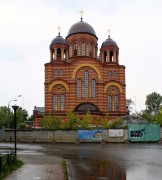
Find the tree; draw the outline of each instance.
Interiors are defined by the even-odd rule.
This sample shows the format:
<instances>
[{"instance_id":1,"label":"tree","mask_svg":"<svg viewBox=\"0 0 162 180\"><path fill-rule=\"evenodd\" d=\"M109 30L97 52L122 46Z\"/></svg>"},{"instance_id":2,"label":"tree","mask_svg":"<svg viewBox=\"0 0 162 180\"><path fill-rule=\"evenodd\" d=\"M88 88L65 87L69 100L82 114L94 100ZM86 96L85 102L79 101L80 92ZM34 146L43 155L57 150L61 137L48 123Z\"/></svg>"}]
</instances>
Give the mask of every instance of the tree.
<instances>
[{"instance_id":1,"label":"tree","mask_svg":"<svg viewBox=\"0 0 162 180\"><path fill-rule=\"evenodd\" d=\"M88 110L83 118L83 119L80 120L80 127L83 128L89 129L90 127L91 114L90 114L89 110Z\"/></svg>"},{"instance_id":2,"label":"tree","mask_svg":"<svg viewBox=\"0 0 162 180\"><path fill-rule=\"evenodd\" d=\"M17 111L17 123L21 123L22 122L27 121L28 113L25 109L23 109L20 107Z\"/></svg>"},{"instance_id":3,"label":"tree","mask_svg":"<svg viewBox=\"0 0 162 180\"><path fill-rule=\"evenodd\" d=\"M134 101L131 100L133 99L126 99L126 106L130 112L131 112L133 108L132 109L132 105L134 105Z\"/></svg>"},{"instance_id":4,"label":"tree","mask_svg":"<svg viewBox=\"0 0 162 180\"><path fill-rule=\"evenodd\" d=\"M154 118L154 122L160 124L161 127L162 125L162 107L159 112L156 114L155 114Z\"/></svg>"},{"instance_id":5,"label":"tree","mask_svg":"<svg viewBox=\"0 0 162 180\"><path fill-rule=\"evenodd\" d=\"M149 93L146 97L146 101L145 102L146 108L145 112L148 113L153 114L157 114L160 110L160 109L162 106L162 96L159 94L155 92L154 92L150 94Z\"/></svg>"},{"instance_id":6,"label":"tree","mask_svg":"<svg viewBox=\"0 0 162 180\"><path fill-rule=\"evenodd\" d=\"M105 116L102 120L101 118L101 126L103 126L103 128L107 129L109 125L109 113L107 112L106 111Z\"/></svg>"},{"instance_id":7,"label":"tree","mask_svg":"<svg viewBox=\"0 0 162 180\"><path fill-rule=\"evenodd\" d=\"M110 113L106 112L104 117L100 118L98 117L93 120L93 122L97 129L98 128L102 128L107 129L108 128L109 120L109 114Z\"/></svg>"},{"instance_id":8,"label":"tree","mask_svg":"<svg viewBox=\"0 0 162 180\"><path fill-rule=\"evenodd\" d=\"M34 121L34 115L29 116L27 119L27 123L26 121L27 125L32 126Z\"/></svg>"},{"instance_id":9,"label":"tree","mask_svg":"<svg viewBox=\"0 0 162 180\"><path fill-rule=\"evenodd\" d=\"M7 116L8 110L6 106L1 106L0 109L0 128L5 127L7 127L7 121L8 123L7 119Z\"/></svg>"},{"instance_id":10,"label":"tree","mask_svg":"<svg viewBox=\"0 0 162 180\"><path fill-rule=\"evenodd\" d=\"M148 113L144 110L143 110L139 112L136 112L136 115L145 119L150 123L153 123L154 119L153 121L154 117L154 115Z\"/></svg>"},{"instance_id":11,"label":"tree","mask_svg":"<svg viewBox=\"0 0 162 180\"><path fill-rule=\"evenodd\" d=\"M64 128L69 129L77 129L78 127L79 118L77 114L76 114L72 111L68 111L67 113L67 117L68 121L64 124Z\"/></svg>"},{"instance_id":12,"label":"tree","mask_svg":"<svg viewBox=\"0 0 162 180\"><path fill-rule=\"evenodd\" d=\"M5 127L7 128L8 127L12 128L14 124L13 120L14 116L13 109L11 108L7 109L9 108L6 106L0 106L0 128ZM16 120L18 127L19 125L19 123L23 123L27 120L28 114L28 112L24 109L23 109L20 107L16 112Z\"/></svg>"},{"instance_id":13,"label":"tree","mask_svg":"<svg viewBox=\"0 0 162 180\"><path fill-rule=\"evenodd\" d=\"M19 107L17 111L16 112L16 122L18 127L20 127L26 126L26 122L27 120L28 114L27 110L23 109L21 108L23 107ZM10 123L9 122L9 127L12 128L14 127L14 121L13 120L14 116L13 118L14 114L12 110L9 115ZM23 126L22 125L23 123Z\"/></svg>"},{"instance_id":14,"label":"tree","mask_svg":"<svg viewBox=\"0 0 162 180\"><path fill-rule=\"evenodd\" d=\"M40 124L43 128L52 130L59 129L60 129L61 123L61 122L58 116L50 115L44 115L41 121L40 120Z\"/></svg>"}]
</instances>

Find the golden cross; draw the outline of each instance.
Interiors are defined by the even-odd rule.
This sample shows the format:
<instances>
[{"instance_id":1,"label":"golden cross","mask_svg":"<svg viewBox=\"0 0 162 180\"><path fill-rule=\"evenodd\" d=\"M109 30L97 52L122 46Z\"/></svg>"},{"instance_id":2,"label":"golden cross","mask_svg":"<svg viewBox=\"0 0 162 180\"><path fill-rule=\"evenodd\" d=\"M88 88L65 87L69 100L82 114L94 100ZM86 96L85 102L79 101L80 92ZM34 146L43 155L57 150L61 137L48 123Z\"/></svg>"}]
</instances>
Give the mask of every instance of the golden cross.
<instances>
[{"instance_id":1,"label":"golden cross","mask_svg":"<svg viewBox=\"0 0 162 180\"><path fill-rule=\"evenodd\" d=\"M60 26L56 29L58 29L59 36L60 34L61 26L60 28Z\"/></svg>"},{"instance_id":2,"label":"golden cross","mask_svg":"<svg viewBox=\"0 0 162 180\"><path fill-rule=\"evenodd\" d=\"M108 36L110 39L110 34L111 30L110 29L106 30L108 31Z\"/></svg>"},{"instance_id":3,"label":"golden cross","mask_svg":"<svg viewBox=\"0 0 162 180\"><path fill-rule=\"evenodd\" d=\"M84 13L82 10L79 12L81 15L81 19Z\"/></svg>"}]
</instances>

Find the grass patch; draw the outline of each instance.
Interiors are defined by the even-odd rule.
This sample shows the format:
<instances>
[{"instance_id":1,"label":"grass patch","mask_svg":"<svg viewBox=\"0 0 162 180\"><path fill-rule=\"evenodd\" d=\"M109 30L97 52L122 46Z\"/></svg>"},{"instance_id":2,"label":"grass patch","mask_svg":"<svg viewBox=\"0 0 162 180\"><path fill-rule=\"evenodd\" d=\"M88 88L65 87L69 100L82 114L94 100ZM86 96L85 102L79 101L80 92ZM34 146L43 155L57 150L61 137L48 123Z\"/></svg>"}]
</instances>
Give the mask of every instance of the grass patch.
<instances>
[{"instance_id":1,"label":"grass patch","mask_svg":"<svg viewBox=\"0 0 162 180\"><path fill-rule=\"evenodd\" d=\"M12 164L8 165L5 166L0 172L0 179L4 178L6 176L14 170L18 169L19 168L23 165L23 162L21 160L17 160L17 158Z\"/></svg>"},{"instance_id":2,"label":"grass patch","mask_svg":"<svg viewBox=\"0 0 162 180\"><path fill-rule=\"evenodd\" d=\"M62 169L63 169L64 177L65 180L68 180L67 172L66 161L67 160L63 160L61 163Z\"/></svg>"}]
</instances>

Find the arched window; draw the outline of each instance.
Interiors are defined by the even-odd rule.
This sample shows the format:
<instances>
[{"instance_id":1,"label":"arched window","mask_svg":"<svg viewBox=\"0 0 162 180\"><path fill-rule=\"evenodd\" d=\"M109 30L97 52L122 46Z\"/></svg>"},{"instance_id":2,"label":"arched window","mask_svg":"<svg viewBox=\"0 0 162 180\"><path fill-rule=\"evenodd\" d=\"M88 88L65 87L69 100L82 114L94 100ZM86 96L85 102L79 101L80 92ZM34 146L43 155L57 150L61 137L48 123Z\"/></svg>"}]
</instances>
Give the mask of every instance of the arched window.
<instances>
[{"instance_id":1,"label":"arched window","mask_svg":"<svg viewBox=\"0 0 162 180\"><path fill-rule=\"evenodd\" d=\"M113 55L114 57L113 51L110 51L110 62L111 62L115 61L112 59L114 58Z\"/></svg>"},{"instance_id":2,"label":"arched window","mask_svg":"<svg viewBox=\"0 0 162 180\"><path fill-rule=\"evenodd\" d=\"M95 98L96 96L96 80L94 79L92 79L92 98Z\"/></svg>"},{"instance_id":3,"label":"arched window","mask_svg":"<svg viewBox=\"0 0 162 180\"><path fill-rule=\"evenodd\" d=\"M112 98L109 94L108 97L108 111L112 111Z\"/></svg>"},{"instance_id":4,"label":"arched window","mask_svg":"<svg viewBox=\"0 0 162 180\"><path fill-rule=\"evenodd\" d=\"M59 47L57 50L57 60L61 60L61 49Z\"/></svg>"},{"instance_id":5,"label":"arched window","mask_svg":"<svg viewBox=\"0 0 162 180\"><path fill-rule=\"evenodd\" d=\"M89 56L92 57L92 44L89 44Z\"/></svg>"},{"instance_id":6,"label":"arched window","mask_svg":"<svg viewBox=\"0 0 162 180\"><path fill-rule=\"evenodd\" d=\"M118 64L118 52L116 52L116 61Z\"/></svg>"},{"instance_id":7,"label":"arched window","mask_svg":"<svg viewBox=\"0 0 162 180\"><path fill-rule=\"evenodd\" d=\"M73 45L72 47L70 43L69 52L69 57L72 57L73 55Z\"/></svg>"},{"instance_id":8,"label":"arched window","mask_svg":"<svg viewBox=\"0 0 162 180\"><path fill-rule=\"evenodd\" d=\"M63 111L67 108L65 106L66 90L64 86L60 84L56 84L58 85L55 85L52 89L54 95L53 96L53 111ZM60 74L57 74L61 76L61 73L63 76L62 72L63 74L63 69L60 69Z\"/></svg>"},{"instance_id":9,"label":"arched window","mask_svg":"<svg viewBox=\"0 0 162 180\"><path fill-rule=\"evenodd\" d=\"M54 69L54 76L57 76L58 74L58 69Z\"/></svg>"},{"instance_id":10,"label":"arched window","mask_svg":"<svg viewBox=\"0 0 162 180\"><path fill-rule=\"evenodd\" d=\"M112 73L113 74L111 70L109 70L108 73L108 77L112 77Z\"/></svg>"},{"instance_id":11,"label":"arched window","mask_svg":"<svg viewBox=\"0 0 162 180\"><path fill-rule=\"evenodd\" d=\"M116 94L114 97L114 111L118 111L118 96Z\"/></svg>"},{"instance_id":12,"label":"arched window","mask_svg":"<svg viewBox=\"0 0 162 180\"><path fill-rule=\"evenodd\" d=\"M66 60L66 49L64 49L63 60Z\"/></svg>"},{"instance_id":13,"label":"arched window","mask_svg":"<svg viewBox=\"0 0 162 180\"><path fill-rule=\"evenodd\" d=\"M74 44L74 56L78 55L77 54L77 44Z\"/></svg>"},{"instance_id":14,"label":"arched window","mask_svg":"<svg viewBox=\"0 0 162 180\"><path fill-rule=\"evenodd\" d=\"M53 98L53 107L54 111L57 111L58 110L58 106L57 95L54 95Z\"/></svg>"},{"instance_id":15,"label":"arched window","mask_svg":"<svg viewBox=\"0 0 162 180\"><path fill-rule=\"evenodd\" d=\"M82 43L82 54L80 55L85 55L85 43Z\"/></svg>"},{"instance_id":16,"label":"arched window","mask_svg":"<svg viewBox=\"0 0 162 180\"><path fill-rule=\"evenodd\" d=\"M109 87L108 92L108 103L107 101L108 105L108 111L119 111L119 103L120 89L119 91L118 87L114 86L110 86L112 87Z\"/></svg>"},{"instance_id":17,"label":"arched window","mask_svg":"<svg viewBox=\"0 0 162 180\"><path fill-rule=\"evenodd\" d=\"M80 99L81 95L82 87L81 80L79 78L77 81L77 97L79 97Z\"/></svg>"},{"instance_id":18,"label":"arched window","mask_svg":"<svg viewBox=\"0 0 162 180\"><path fill-rule=\"evenodd\" d=\"M64 95L61 95L61 104L60 102L61 106L61 111L64 111L65 106L65 102Z\"/></svg>"},{"instance_id":19,"label":"arched window","mask_svg":"<svg viewBox=\"0 0 162 180\"><path fill-rule=\"evenodd\" d=\"M55 60L55 56L54 49L52 51L52 60L54 61Z\"/></svg>"},{"instance_id":20,"label":"arched window","mask_svg":"<svg viewBox=\"0 0 162 180\"><path fill-rule=\"evenodd\" d=\"M63 69L60 69L60 74L58 75L63 76Z\"/></svg>"},{"instance_id":21,"label":"arched window","mask_svg":"<svg viewBox=\"0 0 162 180\"><path fill-rule=\"evenodd\" d=\"M88 91L89 91L88 85L89 87L88 78L89 80L89 75L88 71L85 71L84 74L84 97L88 97L89 95Z\"/></svg>"},{"instance_id":22,"label":"arched window","mask_svg":"<svg viewBox=\"0 0 162 180\"><path fill-rule=\"evenodd\" d=\"M104 51L104 62L107 62L107 53L108 52Z\"/></svg>"}]
</instances>

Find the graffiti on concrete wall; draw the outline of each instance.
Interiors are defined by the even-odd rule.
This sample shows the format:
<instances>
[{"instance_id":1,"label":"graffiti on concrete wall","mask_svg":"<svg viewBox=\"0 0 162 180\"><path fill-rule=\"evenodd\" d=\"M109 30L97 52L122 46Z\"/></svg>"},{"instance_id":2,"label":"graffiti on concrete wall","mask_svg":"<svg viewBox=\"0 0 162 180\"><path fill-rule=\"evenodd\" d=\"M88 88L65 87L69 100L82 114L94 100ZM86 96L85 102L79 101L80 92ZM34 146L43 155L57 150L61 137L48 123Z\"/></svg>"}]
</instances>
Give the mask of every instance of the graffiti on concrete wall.
<instances>
[{"instance_id":1,"label":"graffiti on concrete wall","mask_svg":"<svg viewBox=\"0 0 162 180\"><path fill-rule=\"evenodd\" d=\"M134 141L138 142L155 141L159 141L160 139L160 125L158 124L134 124L136 123L132 124L133 123L129 124L128 125L128 136L129 140L133 142Z\"/></svg>"},{"instance_id":2,"label":"graffiti on concrete wall","mask_svg":"<svg viewBox=\"0 0 162 180\"><path fill-rule=\"evenodd\" d=\"M143 137L145 129L140 129L142 130L131 130L130 133L130 137Z\"/></svg>"}]
</instances>

